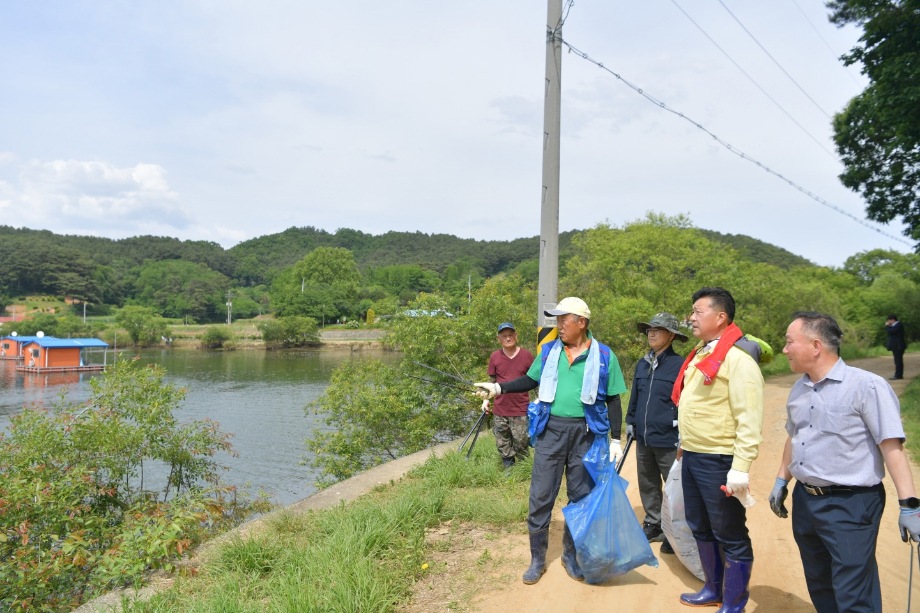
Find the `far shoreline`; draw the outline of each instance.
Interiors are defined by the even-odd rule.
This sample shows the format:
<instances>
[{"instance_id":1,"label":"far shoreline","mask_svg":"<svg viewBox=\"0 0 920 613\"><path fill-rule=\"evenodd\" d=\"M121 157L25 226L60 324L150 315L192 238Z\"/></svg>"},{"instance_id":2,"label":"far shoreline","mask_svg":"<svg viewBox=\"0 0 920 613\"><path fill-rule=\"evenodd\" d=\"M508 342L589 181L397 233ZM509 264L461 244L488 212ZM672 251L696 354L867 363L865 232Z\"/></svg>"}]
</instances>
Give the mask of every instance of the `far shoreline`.
<instances>
[{"instance_id":1,"label":"far shoreline","mask_svg":"<svg viewBox=\"0 0 920 613\"><path fill-rule=\"evenodd\" d=\"M299 347L277 348L268 348L261 339L234 339L229 342L227 347L210 349L201 347L201 339L197 337L181 337L172 339L170 343L153 345L145 347L137 347L132 345L112 348L116 350L143 349L171 349L213 351L258 350L267 351L297 351L310 350L351 351L376 350L387 351L383 343L383 338L387 331L379 329L324 329L319 332L320 341Z\"/></svg>"}]
</instances>

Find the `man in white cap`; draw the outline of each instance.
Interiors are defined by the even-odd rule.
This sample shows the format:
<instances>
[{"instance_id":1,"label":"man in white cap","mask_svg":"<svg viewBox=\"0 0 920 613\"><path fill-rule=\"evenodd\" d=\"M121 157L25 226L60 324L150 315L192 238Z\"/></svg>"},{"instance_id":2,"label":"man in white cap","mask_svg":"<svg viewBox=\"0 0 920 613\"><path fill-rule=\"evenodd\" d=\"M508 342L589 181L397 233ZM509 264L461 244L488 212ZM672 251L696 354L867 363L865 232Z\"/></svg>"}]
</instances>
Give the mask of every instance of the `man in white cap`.
<instances>
[{"instance_id":1,"label":"man in white cap","mask_svg":"<svg viewBox=\"0 0 920 613\"><path fill-rule=\"evenodd\" d=\"M590 310L584 301L575 297L567 297L558 303L555 309L545 311L545 315L557 318L558 340L543 345L540 357L535 360L524 377L505 383L476 383L482 396L491 398L503 393L527 391L540 386L537 409L531 420L531 432L536 438L529 504L528 527L532 560L522 579L527 584L536 583L545 572L549 525L555 501L565 473L569 503L577 502L593 490L594 483L581 461L597 436L607 437L610 427L608 411L621 415L620 396L627 389L616 357L608 347L595 340L589 330ZM572 535L566 525L563 534L562 564L571 578L582 581L585 577L578 565Z\"/></svg>"}]
</instances>

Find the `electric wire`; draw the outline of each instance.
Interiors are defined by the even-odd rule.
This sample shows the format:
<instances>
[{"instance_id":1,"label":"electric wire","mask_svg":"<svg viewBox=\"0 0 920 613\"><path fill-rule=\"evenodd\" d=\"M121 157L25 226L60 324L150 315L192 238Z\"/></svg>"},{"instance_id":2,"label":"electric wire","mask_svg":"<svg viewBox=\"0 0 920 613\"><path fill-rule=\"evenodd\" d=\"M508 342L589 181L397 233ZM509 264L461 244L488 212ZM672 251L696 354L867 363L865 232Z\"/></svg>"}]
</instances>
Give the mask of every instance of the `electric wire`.
<instances>
[{"instance_id":1,"label":"electric wire","mask_svg":"<svg viewBox=\"0 0 920 613\"><path fill-rule=\"evenodd\" d=\"M560 18L558 22L552 32L558 32L562 27L568 18L569 13L574 4L574 0L566 0L561 12Z\"/></svg>"},{"instance_id":2,"label":"electric wire","mask_svg":"<svg viewBox=\"0 0 920 613\"><path fill-rule=\"evenodd\" d=\"M836 159L835 154L810 132L797 120L746 71L734 59L730 54L726 51L678 4L676 0L670 0L704 36L733 64L783 113L798 127L807 135L822 149L833 158Z\"/></svg>"},{"instance_id":3,"label":"electric wire","mask_svg":"<svg viewBox=\"0 0 920 613\"><path fill-rule=\"evenodd\" d=\"M870 224L866 221L833 204L745 153L724 140L701 124L683 113L669 107L665 102L658 99L593 58L562 39L561 43L578 56L610 74L640 95L661 109L673 114L690 123L708 135L715 141L730 152L747 161L754 164L766 172L780 179L798 191L806 195L820 204L855 221L861 225L890 239L914 248L910 242L888 233Z\"/></svg>"},{"instance_id":4,"label":"electric wire","mask_svg":"<svg viewBox=\"0 0 920 613\"><path fill-rule=\"evenodd\" d=\"M719 0L719 3L745 32L783 73L808 99L820 111L829 119L831 119L831 115L804 89L780 63L764 46L729 8L723 0Z\"/></svg>"},{"instance_id":5,"label":"electric wire","mask_svg":"<svg viewBox=\"0 0 920 613\"><path fill-rule=\"evenodd\" d=\"M797 0L792 0L793 3L799 11L804 19L833 56L835 65L841 66L837 63L841 55L836 52L831 46L798 3ZM849 67L844 65L843 68L852 81L858 85L862 85L859 81L853 74Z\"/></svg>"}]
</instances>

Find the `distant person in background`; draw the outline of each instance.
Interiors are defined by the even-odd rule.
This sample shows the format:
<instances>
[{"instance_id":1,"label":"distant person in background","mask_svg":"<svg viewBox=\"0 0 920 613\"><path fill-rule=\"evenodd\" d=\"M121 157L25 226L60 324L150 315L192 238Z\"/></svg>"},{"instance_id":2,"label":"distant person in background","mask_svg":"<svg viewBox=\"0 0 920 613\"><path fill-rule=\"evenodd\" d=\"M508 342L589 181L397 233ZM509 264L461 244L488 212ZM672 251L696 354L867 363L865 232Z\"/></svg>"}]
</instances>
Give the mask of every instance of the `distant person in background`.
<instances>
[{"instance_id":1,"label":"distant person in background","mask_svg":"<svg viewBox=\"0 0 920 613\"><path fill-rule=\"evenodd\" d=\"M645 513L643 531L650 542L662 541L661 553L674 553L673 549L664 537L661 526L662 486L675 460L679 439L677 407L671 397L674 383L681 369L683 358L672 349L673 340L687 341L689 337L679 331L677 316L664 312L656 314L648 323L637 323L637 329L647 336L650 351L637 363L626 419L627 437L633 437L636 443L636 457L639 493Z\"/></svg>"},{"instance_id":2,"label":"distant person in background","mask_svg":"<svg viewBox=\"0 0 920 613\"><path fill-rule=\"evenodd\" d=\"M529 444L527 409L530 395L526 392L501 394L494 398L493 417L493 431L498 451L506 469L514 465L516 461L527 457ZM517 334L513 324L505 321L498 326L497 338L501 347L491 354L488 365L488 375L491 382L501 383L513 380L525 375L533 362L534 357L528 350L518 346Z\"/></svg>"},{"instance_id":3,"label":"distant person in background","mask_svg":"<svg viewBox=\"0 0 920 613\"><path fill-rule=\"evenodd\" d=\"M904 327L895 314L889 314L886 323L886 331L887 335L886 348L892 352L895 366L895 371L894 376L890 379L897 380L903 379L903 356L907 346L905 339Z\"/></svg>"}]
</instances>

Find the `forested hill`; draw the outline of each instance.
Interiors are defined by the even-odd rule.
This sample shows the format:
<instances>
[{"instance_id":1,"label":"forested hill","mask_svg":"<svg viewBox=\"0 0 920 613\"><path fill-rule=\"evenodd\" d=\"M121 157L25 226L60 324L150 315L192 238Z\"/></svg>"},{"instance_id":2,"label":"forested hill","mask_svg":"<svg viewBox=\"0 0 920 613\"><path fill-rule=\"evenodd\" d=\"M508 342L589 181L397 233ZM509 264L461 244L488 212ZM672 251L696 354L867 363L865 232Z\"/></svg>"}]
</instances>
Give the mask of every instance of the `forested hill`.
<instances>
[{"instance_id":1,"label":"forested hill","mask_svg":"<svg viewBox=\"0 0 920 613\"><path fill-rule=\"evenodd\" d=\"M362 274L372 269L388 266L417 266L443 277L491 276L516 269L526 278L536 279L539 237L521 238L507 241L485 241L460 238L446 234L396 232L374 235L351 229L340 229L333 233L311 227L292 228L246 241L226 250L217 243L202 241L183 241L170 237L141 236L116 240L90 236L60 235L51 232L0 225L0 295L8 297L36 293L71 297L97 304L120 304L165 279L177 277L203 279L210 277L208 286L253 287L270 284L276 275L298 262L317 247L341 247L351 251ZM752 260L786 268L810 262L785 250L743 235L724 235L716 232L701 230L707 237L730 244ZM565 232L560 235L560 258L564 261L571 253L572 238L578 232Z\"/></svg>"},{"instance_id":2,"label":"forested hill","mask_svg":"<svg viewBox=\"0 0 920 613\"><path fill-rule=\"evenodd\" d=\"M351 250L360 269L381 266L415 264L441 274L452 264L463 262L477 267L487 276L512 269L522 262L538 258L539 237L521 238L508 241L484 241L460 238L446 234L427 234L419 232L388 232L378 236L351 229L340 229L333 233L307 226L299 228L292 227L280 233L260 237L243 242L227 250L241 265L239 276L248 276L251 266L257 265L260 270L276 270L293 265L307 253L319 247L339 247ZM574 232L560 233L560 251L566 254Z\"/></svg>"},{"instance_id":3,"label":"forested hill","mask_svg":"<svg viewBox=\"0 0 920 613\"><path fill-rule=\"evenodd\" d=\"M745 235L735 234L724 234L710 230L697 229L700 233L712 240L729 244L749 259L755 262L768 263L781 268L788 269L794 266L801 266L814 265L809 260L773 245Z\"/></svg>"}]
</instances>

